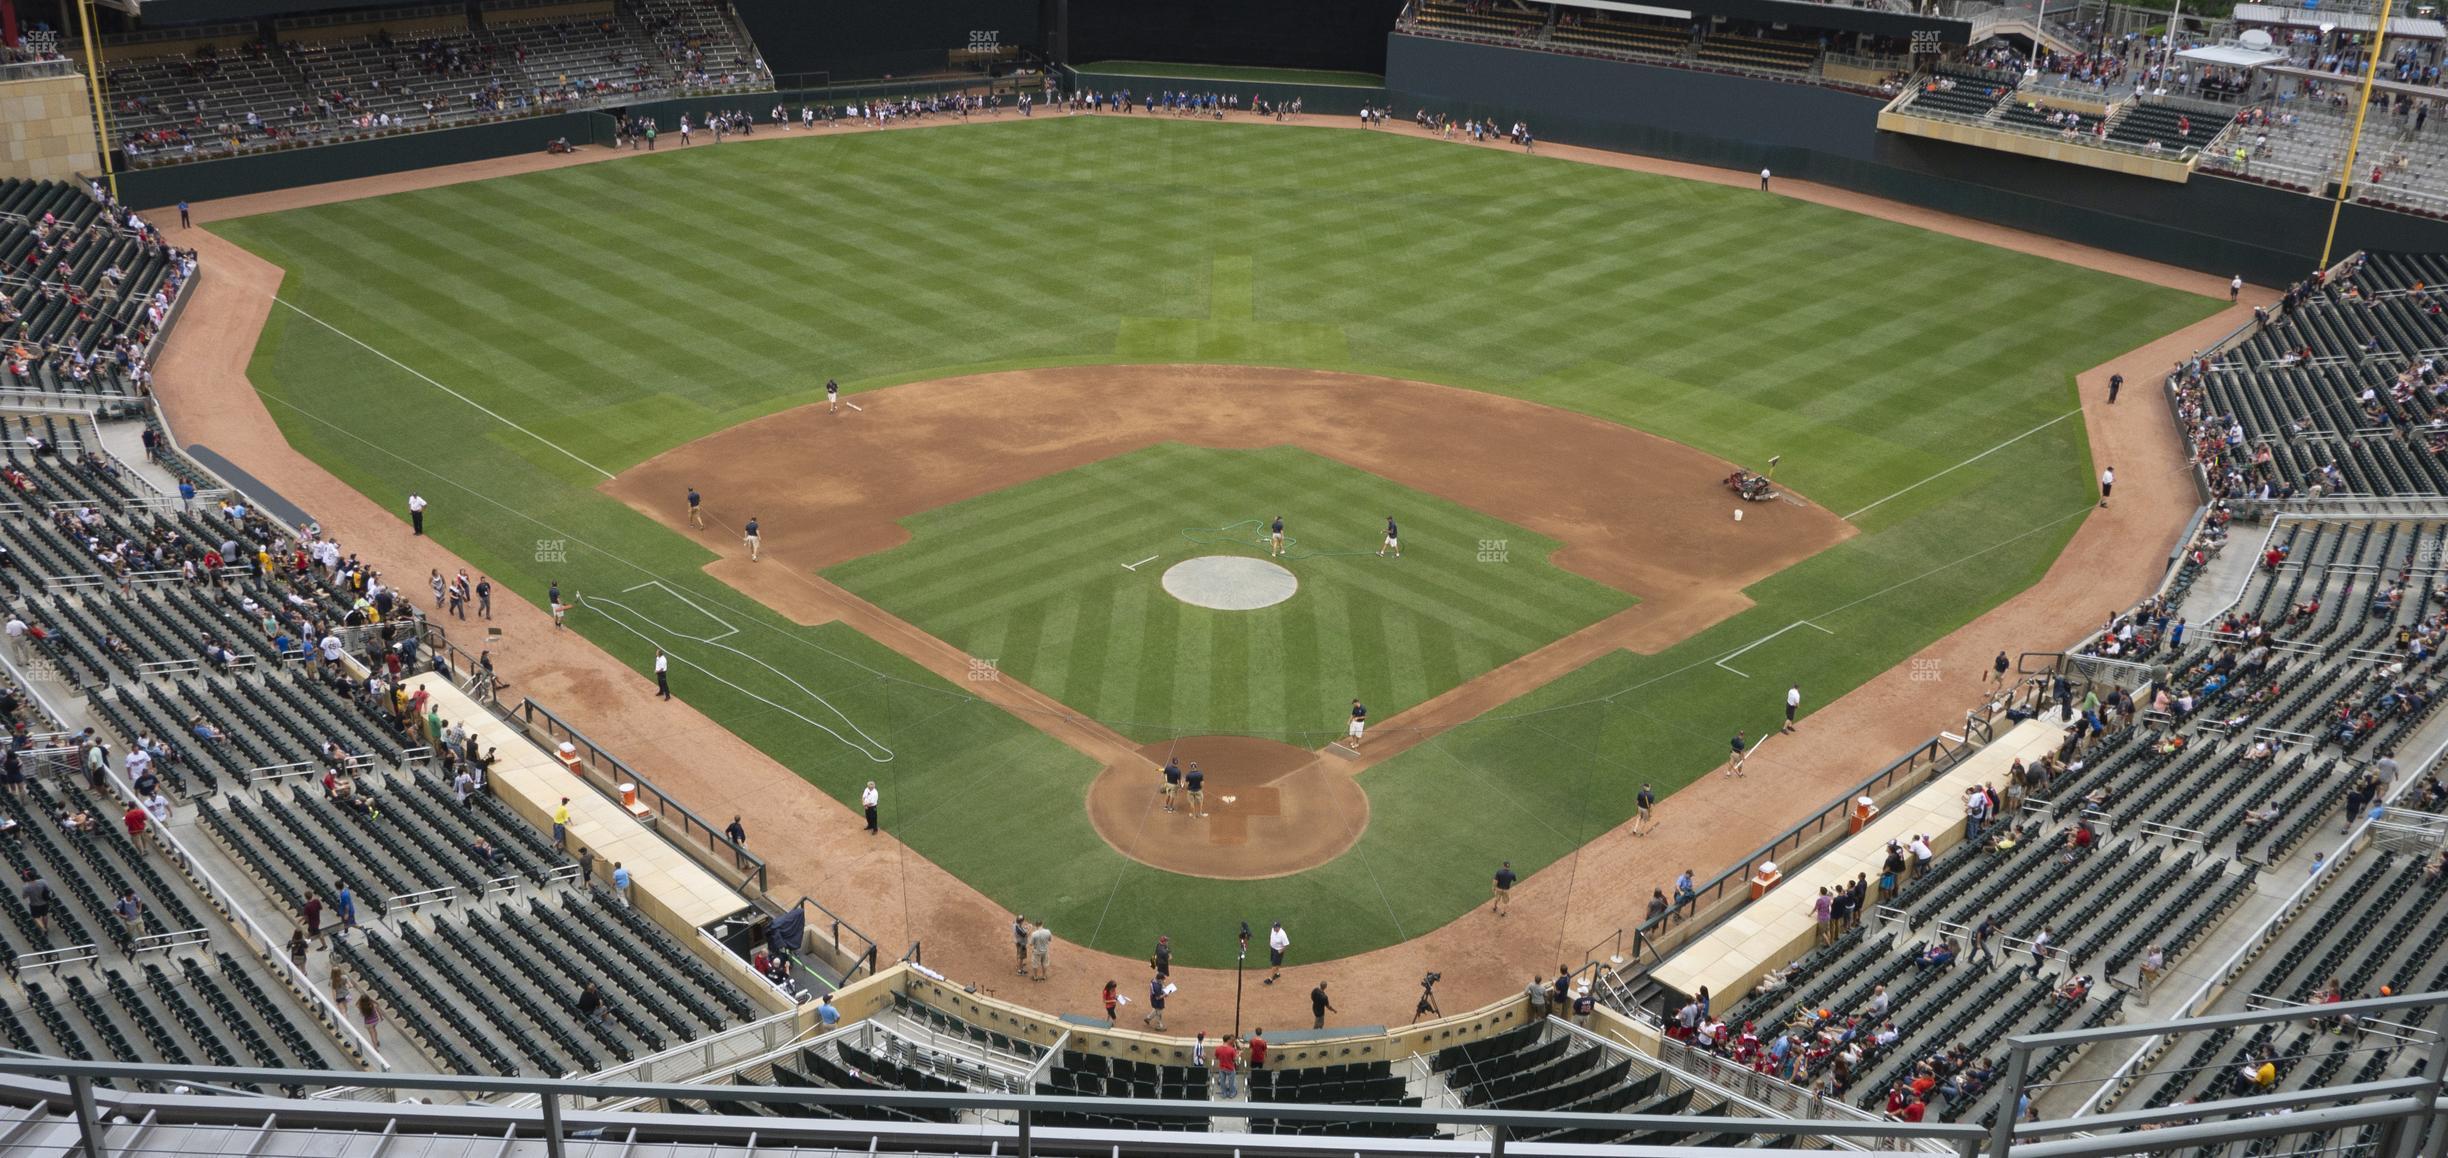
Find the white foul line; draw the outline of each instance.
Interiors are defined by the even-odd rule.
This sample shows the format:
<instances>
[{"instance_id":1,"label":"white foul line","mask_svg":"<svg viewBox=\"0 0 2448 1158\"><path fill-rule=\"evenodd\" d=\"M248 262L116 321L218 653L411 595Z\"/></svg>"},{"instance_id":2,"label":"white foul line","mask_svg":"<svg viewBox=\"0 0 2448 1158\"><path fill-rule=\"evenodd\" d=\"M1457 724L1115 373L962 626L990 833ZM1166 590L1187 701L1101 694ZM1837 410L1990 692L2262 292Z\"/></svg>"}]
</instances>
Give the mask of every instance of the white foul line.
<instances>
[{"instance_id":1,"label":"white foul line","mask_svg":"<svg viewBox=\"0 0 2448 1158\"><path fill-rule=\"evenodd\" d=\"M1807 626L1827 634L1835 634L1831 631L1807 620L1798 620L1716 660L1716 665L1743 678L1750 678L1747 674L1729 666L1725 661L1735 657L1764 644L1797 627Z\"/></svg>"},{"instance_id":2,"label":"white foul line","mask_svg":"<svg viewBox=\"0 0 2448 1158\"><path fill-rule=\"evenodd\" d=\"M1147 562L1153 561L1161 556L1151 556L1132 564L1127 564L1123 565L1125 569L1135 571L1137 567Z\"/></svg>"},{"instance_id":3,"label":"white foul line","mask_svg":"<svg viewBox=\"0 0 2448 1158\"><path fill-rule=\"evenodd\" d=\"M2031 435L2081 413L2079 407L2002 442L1953 466L1946 468L1878 500L1843 517L1846 521L1850 521L1871 510L1945 475L1969 465Z\"/></svg>"},{"instance_id":4,"label":"white foul line","mask_svg":"<svg viewBox=\"0 0 2448 1158\"><path fill-rule=\"evenodd\" d=\"M570 451L405 364L349 333L275 295L275 301L432 386L456 398L510 428L535 440L608 479L615 477L612 473L578 456Z\"/></svg>"}]
</instances>

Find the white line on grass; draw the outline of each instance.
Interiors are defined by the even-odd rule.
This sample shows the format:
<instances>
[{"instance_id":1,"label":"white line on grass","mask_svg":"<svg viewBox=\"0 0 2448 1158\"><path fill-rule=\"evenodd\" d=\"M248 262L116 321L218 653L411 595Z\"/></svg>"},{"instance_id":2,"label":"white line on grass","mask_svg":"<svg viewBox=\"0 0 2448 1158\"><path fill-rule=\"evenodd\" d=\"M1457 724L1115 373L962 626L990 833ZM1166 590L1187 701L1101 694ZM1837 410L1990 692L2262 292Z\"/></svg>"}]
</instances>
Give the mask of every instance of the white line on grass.
<instances>
[{"instance_id":1,"label":"white line on grass","mask_svg":"<svg viewBox=\"0 0 2448 1158\"><path fill-rule=\"evenodd\" d=\"M336 326L306 311L285 299L275 295L273 300L432 386L456 398L510 428L535 440L608 479L615 477L612 473L578 456L574 453L494 411L464 394L450 388Z\"/></svg>"},{"instance_id":2,"label":"white line on grass","mask_svg":"<svg viewBox=\"0 0 2448 1158\"><path fill-rule=\"evenodd\" d=\"M1135 563L1122 565L1127 570L1135 571L1137 567L1160 558L1162 556L1150 556Z\"/></svg>"},{"instance_id":3,"label":"white line on grass","mask_svg":"<svg viewBox=\"0 0 2448 1158\"><path fill-rule=\"evenodd\" d=\"M1871 510L1937 479L1971 464L2031 435L2081 413L2079 407L2004 441L1961 462L1930 475L1843 517L1846 521L1850 521Z\"/></svg>"},{"instance_id":4,"label":"white line on grass","mask_svg":"<svg viewBox=\"0 0 2448 1158\"><path fill-rule=\"evenodd\" d=\"M1731 667L1726 661L1741 655L1766 643L1797 627L1807 626L1826 634L1835 634L1830 630L1805 620L1798 620L1717 659L1715 665L1744 678L1750 678L1747 674Z\"/></svg>"},{"instance_id":5,"label":"white line on grass","mask_svg":"<svg viewBox=\"0 0 2448 1158\"><path fill-rule=\"evenodd\" d=\"M677 662L695 669L722 684L824 732L867 757L872 763L889 763L895 758L891 750L866 732L827 699L764 660L711 638L692 636L672 630L652 618L616 600L577 593L577 605L600 611L607 621L659 647L657 637L624 620L620 614L602 610L613 607L666 632L672 638L708 645L731 653L768 670L802 692L832 714L860 738L856 741L827 725L720 676L709 669L682 656L672 656Z\"/></svg>"},{"instance_id":6,"label":"white line on grass","mask_svg":"<svg viewBox=\"0 0 2448 1158\"><path fill-rule=\"evenodd\" d=\"M652 588L661 590L675 599L688 605L725 629L721 634L704 637L699 641L706 642L727 638L740 632L737 627L688 595L659 579L655 579L623 589L624 594Z\"/></svg>"}]
</instances>

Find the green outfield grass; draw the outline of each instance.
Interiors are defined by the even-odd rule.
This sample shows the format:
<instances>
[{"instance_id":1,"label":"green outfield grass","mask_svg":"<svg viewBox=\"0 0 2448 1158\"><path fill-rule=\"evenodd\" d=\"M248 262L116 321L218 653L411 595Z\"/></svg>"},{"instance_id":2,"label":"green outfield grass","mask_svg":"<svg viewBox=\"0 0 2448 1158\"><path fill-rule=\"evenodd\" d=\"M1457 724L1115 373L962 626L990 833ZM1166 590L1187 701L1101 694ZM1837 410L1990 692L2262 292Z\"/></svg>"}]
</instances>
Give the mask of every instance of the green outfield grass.
<instances>
[{"instance_id":1,"label":"green outfield grass","mask_svg":"<svg viewBox=\"0 0 2448 1158\"><path fill-rule=\"evenodd\" d=\"M830 568L828 577L1068 705L1146 740L1201 733L1258 733L1314 745L1339 735L1354 695L1385 718L1633 603L1631 597L1548 564L1554 540L1293 447L1231 452L1168 443L904 520L914 538L896 549ZM1301 583L1293 600L1257 611L1213 611L1183 605L1160 588L1162 568L1197 554L1267 555L1261 519L1286 517L1286 562ZM1380 558L1380 516L1397 512L1405 550L1401 558ZM1498 554L1482 558L1482 542L1503 542Z\"/></svg>"},{"instance_id":2,"label":"green outfield grass","mask_svg":"<svg viewBox=\"0 0 2448 1158\"><path fill-rule=\"evenodd\" d=\"M428 530L511 592L541 602L547 580L597 596L661 579L621 610L581 607L569 624L644 669L652 653L621 615L679 626L713 614L731 627L717 644L677 643L679 694L840 799L879 779L898 835L1004 904L1052 920L1058 934L1133 954L1169 930L1187 964L1229 964L1233 922L1285 918L1305 960L1346 954L1419 934L1470 909L1497 858L1537 870L1623 819L1642 780L1668 792L1716 766L1732 729L1772 723L1789 680L1817 707L2032 583L2093 502L2086 446L2073 407L2072 376L2224 304L1779 197L1441 142L1324 129L1115 117L1042 118L894 133L828 133L695 148L212 225L287 269L282 296L349 337L276 305L251 376L297 447L393 510L411 487L432 499ZM1751 588L1757 607L1657 656L1619 655L1365 772L1372 826L1352 852L1319 870L1247 885L1182 879L1128 862L1097 840L1080 805L1091 762L839 626L799 629L699 573L709 553L593 489L603 476L695 437L818 397L827 376L850 390L992 369L1156 358L1257 362L1378 373L1516 395L1656 432L1739 462L1785 456L1779 480L1844 515L2018 439L1858 517L1861 534ZM1648 882L1607 881L1574 897L1636 921ZM1711 661L1807 617L1836 634L1791 630L1722 669ZM1963 702L1977 673L1946 674L1931 693ZM1098 687L1093 701L1144 710L1137 689ZM951 601L916 579L879 597ZM835 738L851 719L891 753Z\"/></svg>"},{"instance_id":3,"label":"green outfield grass","mask_svg":"<svg viewBox=\"0 0 2448 1158\"><path fill-rule=\"evenodd\" d=\"M1383 87L1383 76L1364 72L1168 63L1136 60L1107 60L1076 66L1082 73L1253 83L1305 84L1372 88Z\"/></svg>"}]
</instances>

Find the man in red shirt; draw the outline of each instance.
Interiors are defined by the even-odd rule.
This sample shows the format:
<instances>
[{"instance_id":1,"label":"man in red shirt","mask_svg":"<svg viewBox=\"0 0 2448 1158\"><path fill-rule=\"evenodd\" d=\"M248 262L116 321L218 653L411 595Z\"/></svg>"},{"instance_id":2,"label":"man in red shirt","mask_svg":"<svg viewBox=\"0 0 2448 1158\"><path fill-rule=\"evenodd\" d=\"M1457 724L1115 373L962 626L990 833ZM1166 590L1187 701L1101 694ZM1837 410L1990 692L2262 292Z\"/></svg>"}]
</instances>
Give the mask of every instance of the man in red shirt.
<instances>
[{"instance_id":1,"label":"man in red shirt","mask_svg":"<svg viewBox=\"0 0 2448 1158\"><path fill-rule=\"evenodd\" d=\"M130 807L124 815L123 820L129 836L132 840L140 843L150 818L145 809L139 804Z\"/></svg>"},{"instance_id":2,"label":"man in red shirt","mask_svg":"<svg viewBox=\"0 0 2448 1158\"><path fill-rule=\"evenodd\" d=\"M1216 1047L1214 1055L1216 1065L1220 1073L1219 1083L1221 1095L1228 1100L1238 1095L1238 1076L1239 1056L1232 1038L1227 1036Z\"/></svg>"},{"instance_id":3,"label":"man in red shirt","mask_svg":"<svg viewBox=\"0 0 2448 1158\"><path fill-rule=\"evenodd\" d=\"M1263 1028L1259 1027L1248 1041L1247 1052L1248 1068L1253 1072L1263 1070L1268 1044L1263 1037Z\"/></svg>"}]
</instances>

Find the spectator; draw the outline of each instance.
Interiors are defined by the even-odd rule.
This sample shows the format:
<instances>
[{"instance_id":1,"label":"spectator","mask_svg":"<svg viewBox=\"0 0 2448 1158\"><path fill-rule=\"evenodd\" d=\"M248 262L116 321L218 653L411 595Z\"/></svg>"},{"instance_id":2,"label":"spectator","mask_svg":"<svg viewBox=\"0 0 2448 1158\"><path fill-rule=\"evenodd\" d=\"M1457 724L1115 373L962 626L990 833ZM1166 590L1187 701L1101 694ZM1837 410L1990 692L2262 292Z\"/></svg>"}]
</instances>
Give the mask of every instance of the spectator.
<instances>
[{"instance_id":1,"label":"spectator","mask_svg":"<svg viewBox=\"0 0 2448 1158\"><path fill-rule=\"evenodd\" d=\"M1048 978L1048 957L1054 936L1046 923L1041 922L1030 932L1029 941L1032 980L1044 981Z\"/></svg>"},{"instance_id":2,"label":"spectator","mask_svg":"<svg viewBox=\"0 0 2448 1158\"><path fill-rule=\"evenodd\" d=\"M1217 1046L1215 1052L1215 1063L1218 1070L1220 1094L1227 1099L1238 1097L1239 1053L1232 1037L1226 1036Z\"/></svg>"},{"instance_id":3,"label":"spectator","mask_svg":"<svg viewBox=\"0 0 2448 1158\"><path fill-rule=\"evenodd\" d=\"M607 1003L595 982L589 980L577 999L577 1008L582 1017L607 1028L612 1026L613 1020Z\"/></svg>"},{"instance_id":4,"label":"spectator","mask_svg":"<svg viewBox=\"0 0 2448 1158\"><path fill-rule=\"evenodd\" d=\"M1324 1029L1325 1014L1337 1011L1329 999L1327 982L1321 981L1312 991L1310 998L1313 1010L1313 1028Z\"/></svg>"},{"instance_id":5,"label":"spectator","mask_svg":"<svg viewBox=\"0 0 2448 1158\"><path fill-rule=\"evenodd\" d=\"M631 904L630 888L631 884L631 875L621 862L614 862L612 870L612 880L613 890L620 903L625 907Z\"/></svg>"}]
</instances>

